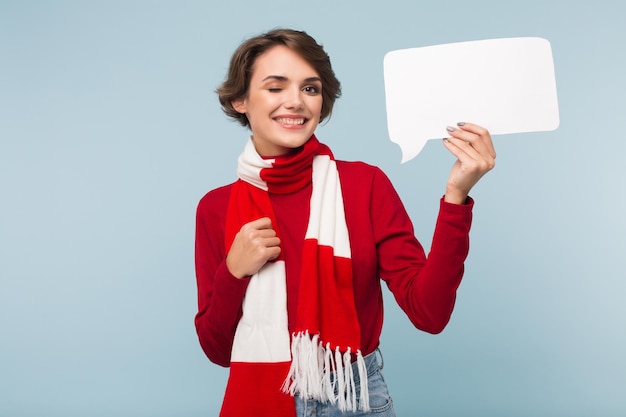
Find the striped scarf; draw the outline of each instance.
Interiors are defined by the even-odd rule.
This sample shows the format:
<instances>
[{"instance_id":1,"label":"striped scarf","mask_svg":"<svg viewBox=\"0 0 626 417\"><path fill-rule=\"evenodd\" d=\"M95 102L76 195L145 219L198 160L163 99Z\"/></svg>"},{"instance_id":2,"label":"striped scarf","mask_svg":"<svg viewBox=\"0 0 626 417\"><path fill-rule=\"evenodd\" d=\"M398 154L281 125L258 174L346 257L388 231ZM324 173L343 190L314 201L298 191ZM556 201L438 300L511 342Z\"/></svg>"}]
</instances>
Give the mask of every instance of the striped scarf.
<instances>
[{"instance_id":1,"label":"striped scarf","mask_svg":"<svg viewBox=\"0 0 626 417\"><path fill-rule=\"evenodd\" d=\"M270 193L292 193L312 184L309 218L303 247L297 313L295 328L290 335L288 327L287 296L284 251L290 248L284 248L276 260L266 263L250 280L242 306L243 314L236 329L231 356L230 374L220 416L289 417L295 416L294 396L336 404L343 411L369 410L366 370L360 346L360 329L355 307L350 246L339 177L333 156L329 148L312 136L299 151L271 159L264 159L256 152L252 140L248 141L238 163L239 180L233 186L229 203L225 234L227 252L241 226L260 217L269 217L278 236L280 232L269 198ZM361 393L358 399L351 362L354 357L357 361Z\"/></svg>"}]
</instances>

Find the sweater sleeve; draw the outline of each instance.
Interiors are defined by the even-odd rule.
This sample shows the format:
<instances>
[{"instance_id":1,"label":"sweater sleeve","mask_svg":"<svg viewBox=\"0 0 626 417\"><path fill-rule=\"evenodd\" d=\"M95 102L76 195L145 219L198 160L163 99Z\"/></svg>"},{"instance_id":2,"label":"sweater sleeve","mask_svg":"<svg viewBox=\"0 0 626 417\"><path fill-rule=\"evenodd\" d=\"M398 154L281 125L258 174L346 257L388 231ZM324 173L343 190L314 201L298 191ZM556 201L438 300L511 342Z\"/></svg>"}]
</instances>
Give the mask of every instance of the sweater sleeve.
<instances>
[{"instance_id":1,"label":"sweater sleeve","mask_svg":"<svg viewBox=\"0 0 626 417\"><path fill-rule=\"evenodd\" d=\"M224 227L227 199L229 194L220 190L207 194L198 205L196 217L195 258L196 277L198 292L198 311L195 317L195 325L200 344L207 357L213 362L225 367L230 365L230 356L236 327L242 313L242 304L249 279L238 279L231 274L226 266L225 259Z\"/></svg>"},{"instance_id":2,"label":"sweater sleeve","mask_svg":"<svg viewBox=\"0 0 626 417\"><path fill-rule=\"evenodd\" d=\"M372 205L373 223L377 250L379 275L387 284L397 302L416 328L431 333L440 333L446 326L450 319L456 299L456 292L460 284L464 270L464 263L469 250L469 233L472 216L473 200L469 197L465 205L456 205L448 203L441 199L430 252L427 258L421 245L415 237L412 223L398 195L387 177L380 171L374 180Z\"/></svg>"}]
</instances>

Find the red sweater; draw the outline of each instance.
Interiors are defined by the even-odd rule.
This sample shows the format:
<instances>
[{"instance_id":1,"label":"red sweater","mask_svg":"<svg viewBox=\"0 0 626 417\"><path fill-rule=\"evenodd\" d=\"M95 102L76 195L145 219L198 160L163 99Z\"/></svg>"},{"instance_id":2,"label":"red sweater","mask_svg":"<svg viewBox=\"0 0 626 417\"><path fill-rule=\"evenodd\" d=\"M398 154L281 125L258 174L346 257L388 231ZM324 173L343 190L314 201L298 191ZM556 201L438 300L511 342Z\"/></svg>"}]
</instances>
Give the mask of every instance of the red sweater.
<instances>
[{"instance_id":1,"label":"red sweater","mask_svg":"<svg viewBox=\"0 0 626 417\"><path fill-rule=\"evenodd\" d=\"M468 251L473 202L469 197L466 205L454 205L441 201L430 253L427 258L421 245L415 237L411 220L390 181L380 169L361 162L337 161L352 254L355 300L361 332L361 346L365 356L378 348L383 321L383 300L380 279L384 280L402 309L417 328L430 333L440 333L450 320ZM227 269L225 262L224 228L232 184L210 191L200 200L197 211L195 258L198 292L198 312L194 320L201 346L211 361L222 366L229 366L231 349L237 325L242 313L242 303L249 279L236 279ZM299 285L298 276L300 270L302 247L308 219L311 184L302 190L291 194L269 194L281 233L281 245L285 258L287 282L287 302L290 332L294 324Z\"/></svg>"}]
</instances>

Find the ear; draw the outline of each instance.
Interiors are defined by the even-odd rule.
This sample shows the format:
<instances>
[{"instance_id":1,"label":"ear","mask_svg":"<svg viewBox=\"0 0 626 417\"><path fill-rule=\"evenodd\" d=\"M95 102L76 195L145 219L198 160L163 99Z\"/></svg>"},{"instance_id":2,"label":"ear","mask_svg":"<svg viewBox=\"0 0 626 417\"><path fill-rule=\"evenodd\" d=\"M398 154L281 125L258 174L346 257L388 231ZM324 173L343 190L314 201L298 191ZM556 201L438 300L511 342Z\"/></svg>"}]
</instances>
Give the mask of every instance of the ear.
<instances>
[{"instance_id":1,"label":"ear","mask_svg":"<svg viewBox=\"0 0 626 417\"><path fill-rule=\"evenodd\" d=\"M247 110L246 102L245 98L240 98L238 99L232 100L231 103L232 106L238 113L245 114Z\"/></svg>"}]
</instances>

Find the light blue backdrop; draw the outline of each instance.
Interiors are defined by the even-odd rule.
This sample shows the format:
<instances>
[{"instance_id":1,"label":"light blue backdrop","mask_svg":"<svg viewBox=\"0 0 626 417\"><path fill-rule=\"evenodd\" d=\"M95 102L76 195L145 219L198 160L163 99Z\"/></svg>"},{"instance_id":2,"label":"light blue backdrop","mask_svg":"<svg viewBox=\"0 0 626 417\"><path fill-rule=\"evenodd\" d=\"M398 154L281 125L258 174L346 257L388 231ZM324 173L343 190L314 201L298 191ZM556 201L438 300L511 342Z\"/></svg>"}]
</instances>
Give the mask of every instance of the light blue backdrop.
<instances>
[{"instance_id":1,"label":"light blue backdrop","mask_svg":"<svg viewBox=\"0 0 626 417\"><path fill-rule=\"evenodd\" d=\"M380 166L391 177L413 218L418 236L428 248L439 198L453 160L440 143L432 140L415 160L400 166L400 150L387 137L382 64L384 53L394 49L500 37L541 36L553 44L562 125L556 132L495 136L499 165L473 191L476 202L471 251L452 322L442 335L432 336L415 331L388 294L383 346L386 375L400 416L626 416L626 324L624 256L626 232L624 182L625 7L619 1L383 1L379 2L301 1L1 1L0 6L0 416L125 417L216 416L228 372L208 362L198 345L192 322L196 307L193 250L195 205L205 191L234 180L235 161L247 132L223 117L213 91L223 78L231 51L246 37L280 25L306 30L326 46L344 90L331 121L317 132L341 159L359 159Z\"/></svg>"}]
</instances>

